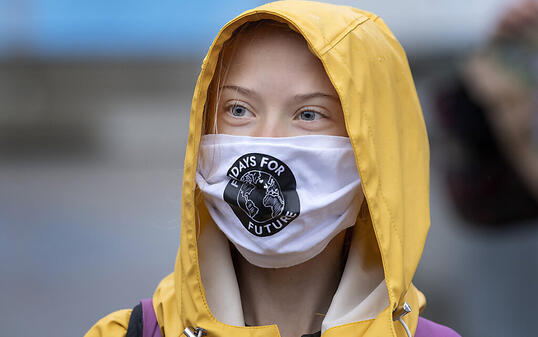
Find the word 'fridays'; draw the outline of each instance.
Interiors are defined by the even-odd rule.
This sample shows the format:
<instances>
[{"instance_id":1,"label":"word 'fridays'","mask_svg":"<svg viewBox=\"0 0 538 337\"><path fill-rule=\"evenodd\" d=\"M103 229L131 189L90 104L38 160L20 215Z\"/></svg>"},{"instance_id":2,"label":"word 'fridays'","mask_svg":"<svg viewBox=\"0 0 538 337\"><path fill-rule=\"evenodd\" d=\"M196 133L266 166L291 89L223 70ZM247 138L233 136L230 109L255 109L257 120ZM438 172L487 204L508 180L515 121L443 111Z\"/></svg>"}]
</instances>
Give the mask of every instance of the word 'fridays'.
<instances>
[{"instance_id":1,"label":"word 'fridays'","mask_svg":"<svg viewBox=\"0 0 538 337\"><path fill-rule=\"evenodd\" d=\"M251 156L245 157L238 161L230 168L229 173L232 177L237 179L243 170L250 168L265 168L273 172L279 177L285 170L284 166L280 164L276 161L263 156L260 158L260 162L258 164L256 156L252 155Z\"/></svg>"}]
</instances>

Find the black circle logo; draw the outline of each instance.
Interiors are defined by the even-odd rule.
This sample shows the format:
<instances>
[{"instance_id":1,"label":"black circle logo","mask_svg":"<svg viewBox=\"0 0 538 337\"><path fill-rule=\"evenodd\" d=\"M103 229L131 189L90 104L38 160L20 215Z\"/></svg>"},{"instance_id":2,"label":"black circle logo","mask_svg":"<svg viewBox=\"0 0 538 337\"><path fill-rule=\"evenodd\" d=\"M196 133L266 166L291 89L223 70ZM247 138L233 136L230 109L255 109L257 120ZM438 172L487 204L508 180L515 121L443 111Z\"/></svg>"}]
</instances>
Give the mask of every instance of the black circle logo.
<instances>
[{"instance_id":1,"label":"black circle logo","mask_svg":"<svg viewBox=\"0 0 538 337\"><path fill-rule=\"evenodd\" d=\"M275 157L258 153L249 153L238 158L226 173L230 179L224 191L224 199L230 206L243 225L251 234L261 237L274 235L284 228L300 214L300 205L298 195L296 191L296 180L290 168L284 163Z\"/></svg>"}]
</instances>

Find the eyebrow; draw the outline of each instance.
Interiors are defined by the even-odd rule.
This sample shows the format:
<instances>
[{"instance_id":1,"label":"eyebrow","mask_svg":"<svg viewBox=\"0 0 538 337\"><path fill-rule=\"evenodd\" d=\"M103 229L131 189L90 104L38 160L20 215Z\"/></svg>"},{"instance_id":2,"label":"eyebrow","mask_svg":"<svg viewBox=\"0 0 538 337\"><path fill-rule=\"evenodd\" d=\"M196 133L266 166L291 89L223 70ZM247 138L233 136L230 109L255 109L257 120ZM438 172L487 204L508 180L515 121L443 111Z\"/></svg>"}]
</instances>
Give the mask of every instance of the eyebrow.
<instances>
[{"instance_id":1,"label":"eyebrow","mask_svg":"<svg viewBox=\"0 0 538 337\"><path fill-rule=\"evenodd\" d=\"M224 88L222 89L228 89L236 91L244 95L249 96L256 98L260 98L259 94L254 91L240 86L234 85L226 85L222 87Z\"/></svg>"},{"instance_id":2,"label":"eyebrow","mask_svg":"<svg viewBox=\"0 0 538 337\"><path fill-rule=\"evenodd\" d=\"M312 93L304 94L299 94L294 96L294 100L298 101L302 101L314 98L328 98L336 101L339 103L340 101L338 97L334 95L329 94L320 92L316 92Z\"/></svg>"},{"instance_id":3,"label":"eyebrow","mask_svg":"<svg viewBox=\"0 0 538 337\"><path fill-rule=\"evenodd\" d=\"M328 98L334 100L339 103L340 101L337 96L321 92L315 92L311 93L303 94L298 94L293 96L293 100L298 101L303 101L314 98ZM222 89L228 89L236 91L244 95L253 97L259 99L260 95L256 92L247 88L235 85L225 85Z\"/></svg>"}]
</instances>

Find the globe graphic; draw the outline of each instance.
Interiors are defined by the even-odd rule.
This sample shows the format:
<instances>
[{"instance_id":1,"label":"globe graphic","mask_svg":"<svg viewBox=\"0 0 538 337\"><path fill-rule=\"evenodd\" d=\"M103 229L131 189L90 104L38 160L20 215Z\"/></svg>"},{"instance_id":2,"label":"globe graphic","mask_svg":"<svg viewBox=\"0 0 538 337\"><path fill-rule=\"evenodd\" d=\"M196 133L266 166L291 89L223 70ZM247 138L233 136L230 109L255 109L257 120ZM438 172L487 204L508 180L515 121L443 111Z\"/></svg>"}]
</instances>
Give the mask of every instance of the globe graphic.
<instances>
[{"instance_id":1,"label":"globe graphic","mask_svg":"<svg viewBox=\"0 0 538 337\"><path fill-rule=\"evenodd\" d=\"M237 202L241 209L255 222L262 223L279 216L283 211L285 204L283 196L278 183L271 175L265 172L255 170L247 173L239 179L242 183L237 196Z\"/></svg>"}]
</instances>

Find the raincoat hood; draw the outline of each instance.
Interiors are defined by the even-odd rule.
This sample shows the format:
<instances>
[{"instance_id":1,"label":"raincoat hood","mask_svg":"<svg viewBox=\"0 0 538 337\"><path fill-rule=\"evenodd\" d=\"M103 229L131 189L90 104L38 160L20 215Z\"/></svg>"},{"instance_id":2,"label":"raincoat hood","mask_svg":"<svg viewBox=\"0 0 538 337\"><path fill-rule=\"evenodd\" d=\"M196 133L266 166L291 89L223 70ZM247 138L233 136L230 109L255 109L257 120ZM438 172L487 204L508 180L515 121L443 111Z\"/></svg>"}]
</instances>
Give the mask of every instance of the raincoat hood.
<instances>
[{"instance_id":1,"label":"raincoat hood","mask_svg":"<svg viewBox=\"0 0 538 337\"><path fill-rule=\"evenodd\" d=\"M393 320L393 313L398 312L406 301L413 310L404 319L412 332L416 329L419 311L425 304L425 297L412 285L412 279L421 256L429 225L429 147L421 109L404 51L383 20L373 14L350 7L303 1L282 1L267 4L243 13L224 26L216 38L203 62L193 97L183 179L180 245L174 272L160 283L153 296L153 303L159 324L165 336L180 336L186 327L202 327L208 331L208 336L261 337L279 336L277 326L245 327L230 325L220 321L211 312L202 280L199 262L199 234L204 231L204 212L199 212L202 202L196 191L195 177L200 140L203 130L203 114L209 86L215 73L220 51L235 29L248 22L269 19L285 23L304 37L312 53L320 59L341 101L348 134L352 144L368 209L364 217L359 216L358 223L371 229L371 243L377 246L384 274L388 305L372 319L335 326L323 332L323 336L406 336L403 327Z\"/></svg>"}]
</instances>

